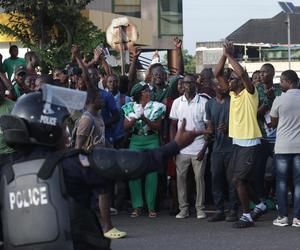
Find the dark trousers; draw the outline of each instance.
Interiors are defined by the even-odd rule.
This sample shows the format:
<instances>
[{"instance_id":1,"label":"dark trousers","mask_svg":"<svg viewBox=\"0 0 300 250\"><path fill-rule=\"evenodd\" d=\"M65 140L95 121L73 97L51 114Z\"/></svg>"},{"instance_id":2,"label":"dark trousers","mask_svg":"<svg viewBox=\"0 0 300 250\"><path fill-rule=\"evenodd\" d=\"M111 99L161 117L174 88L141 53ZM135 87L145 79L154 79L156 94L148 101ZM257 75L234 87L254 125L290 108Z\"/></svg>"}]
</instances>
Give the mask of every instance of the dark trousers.
<instances>
[{"instance_id":1,"label":"dark trousers","mask_svg":"<svg viewBox=\"0 0 300 250\"><path fill-rule=\"evenodd\" d=\"M267 161L269 157L273 158L274 152L274 143L270 143L266 140L261 139L261 144L259 147L254 171L255 173L255 177L252 183L255 192L260 199L264 200L268 194L265 193L265 176Z\"/></svg>"},{"instance_id":2,"label":"dark trousers","mask_svg":"<svg viewBox=\"0 0 300 250\"><path fill-rule=\"evenodd\" d=\"M220 212L224 212L224 188L228 183L229 199L229 205L231 210L237 211L238 209L238 200L235 188L232 183L232 181L228 181L229 179L227 173L228 167L231 157L232 153L213 152L211 156L211 163L212 183L213 197L215 205Z\"/></svg>"}]
</instances>

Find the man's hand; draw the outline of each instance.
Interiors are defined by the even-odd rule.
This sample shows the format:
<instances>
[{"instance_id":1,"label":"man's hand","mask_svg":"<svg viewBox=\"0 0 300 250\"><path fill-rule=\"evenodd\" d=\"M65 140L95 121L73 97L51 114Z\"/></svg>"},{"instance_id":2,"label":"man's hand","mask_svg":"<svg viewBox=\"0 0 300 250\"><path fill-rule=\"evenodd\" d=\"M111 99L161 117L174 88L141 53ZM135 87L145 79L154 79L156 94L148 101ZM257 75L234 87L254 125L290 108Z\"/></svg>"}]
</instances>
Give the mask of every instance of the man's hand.
<instances>
[{"instance_id":1,"label":"man's hand","mask_svg":"<svg viewBox=\"0 0 300 250\"><path fill-rule=\"evenodd\" d=\"M134 58L138 58L140 55L142 51L140 47L133 47L131 51L131 53Z\"/></svg>"},{"instance_id":2,"label":"man's hand","mask_svg":"<svg viewBox=\"0 0 300 250\"><path fill-rule=\"evenodd\" d=\"M71 51L72 59L79 58L80 56L79 46L77 45L72 45Z\"/></svg>"},{"instance_id":3,"label":"man's hand","mask_svg":"<svg viewBox=\"0 0 300 250\"><path fill-rule=\"evenodd\" d=\"M221 133L226 134L228 133L228 129L227 125L223 122L222 123L221 122L217 128L217 131L218 129Z\"/></svg>"},{"instance_id":4,"label":"man's hand","mask_svg":"<svg viewBox=\"0 0 300 250\"><path fill-rule=\"evenodd\" d=\"M268 99L270 100L274 100L276 96L275 95L273 87L270 88L266 90L265 89L265 93Z\"/></svg>"},{"instance_id":5,"label":"man's hand","mask_svg":"<svg viewBox=\"0 0 300 250\"><path fill-rule=\"evenodd\" d=\"M182 40L177 37L175 37L173 41L174 45L176 49L181 49L182 47Z\"/></svg>"},{"instance_id":6,"label":"man's hand","mask_svg":"<svg viewBox=\"0 0 300 250\"><path fill-rule=\"evenodd\" d=\"M204 159L205 153L206 150L201 150L197 155L197 156L196 160L201 161Z\"/></svg>"},{"instance_id":7,"label":"man's hand","mask_svg":"<svg viewBox=\"0 0 300 250\"><path fill-rule=\"evenodd\" d=\"M187 120L183 119L181 126L178 130L176 134L174 139L177 144L179 147L181 149L187 146L192 143L194 139L198 136L199 133L196 131L188 131L185 129L186 125L186 121Z\"/></svg>"},{"instance_id":8,"label":"man's hand","mask_svg":"<svg viewBox=\"0 0 300 250\"><path fill-rule=\"evenodd\" d=\"M223 53L226 57L231 56L233 55L234 51L233 43L228 41L224 41L226 42L223 44Z\"/></svg>"},{"instance_id":9,"label":"man's hand","mask_svg":"<svg viewBox=\"0 0 300 250\"><path fill-rule=\"evenodd\" d=\"M96 48L94 50L94 55L93 59L94 63L100 62L99 61L102 55L102 49Z\"/></svg>"}]
</instances>

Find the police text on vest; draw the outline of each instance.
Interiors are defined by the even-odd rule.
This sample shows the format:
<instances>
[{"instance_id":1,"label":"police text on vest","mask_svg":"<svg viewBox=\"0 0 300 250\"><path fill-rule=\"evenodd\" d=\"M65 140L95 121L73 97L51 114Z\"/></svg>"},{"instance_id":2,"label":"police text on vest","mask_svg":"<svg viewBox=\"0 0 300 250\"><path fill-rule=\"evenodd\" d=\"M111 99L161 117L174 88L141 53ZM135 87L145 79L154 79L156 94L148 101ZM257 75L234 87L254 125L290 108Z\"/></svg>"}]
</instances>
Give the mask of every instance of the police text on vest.
<instances>
[{"instance_id":1,"label":"police text on vest","mask_svg":"<svg viewBox=\"0 0 300 250\"><path fill-rule=\"evenodd\" d=\"M12 192L9 193L10 209L13 210L16 208L27 208L31 206L37 206L44 205L48 204L47 193L47 189L44 185L43 187L37 187L29 189Z\"/></svg>"}]
</instances>

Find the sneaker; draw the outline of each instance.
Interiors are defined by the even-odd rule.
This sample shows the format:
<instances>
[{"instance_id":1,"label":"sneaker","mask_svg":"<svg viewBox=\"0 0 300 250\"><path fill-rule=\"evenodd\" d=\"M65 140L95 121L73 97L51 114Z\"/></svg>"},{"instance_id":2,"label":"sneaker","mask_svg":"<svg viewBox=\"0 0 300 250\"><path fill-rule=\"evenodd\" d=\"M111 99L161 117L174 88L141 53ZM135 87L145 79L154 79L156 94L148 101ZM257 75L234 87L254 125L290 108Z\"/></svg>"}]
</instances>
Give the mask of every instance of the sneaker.
<instances>
[{"instance_id":1,"label":"sneaker","mask_svg":"<svg viewBox=\"0 0 300 250\"><path fill-rule=\"evenodd\" d=\"M300 220L296 218L293 218L293 221L292 226L295 227L300 227Z\"/></svg>"},{"instance_id":2,"label":"sneaker","mask_svg":"<svg viewBox=\"0 0 300 250\"><path fill-rule=\"evenodd\" d=\"M203 219L207 217L206 213L204 211L200 210L198 211L197 212L197 219Z\"/></svg>"},{"instance_id":3,"label":"sneaker","mask_svg":"<svg viewBox=\"0 0 300 250\"><path fill-rule=\"evenodd\" d=\"M290 225L288 223L288 217L282 217L278 216L274 221L273 219L273 225L277 226L281 226L282 227Z\"/></svg>"},{"instance_id":4,"label":"sneaker","mask_svg":"<svg viewBox=\"0 0 300 250\"><path fill-rule=\"evenodd\" d=\"M118 210L112 207L110 209L110 214L113 215L118 215Z\"/></svg>"},{"instance_id":5,"label":"sneaker","mask_svg":"<svg viewBox=\"0 0 300 250\"><path fill-rule=\"evenodd\" d=\"M235 228L240 228L238 229L250 227L254 226L254 225L253 221L250 221L246 216L242 216L237 222L233 223L232 227Z\"/></svg>"},{"instance_id":6,"label":"sneaker","mask_svg":"<svg viewBox=\"0 0 300 250\"><path fill-rule=\"evenodd\" d=\"M188 210L181 210L176 216L177 219L181 219L189 217L189 213Z\"/></svg>"},{"instance_id":7,"label":"sneaker","mask_svg":"<svg viewBox=\"0 0 300 250\"><path fill-rule=\"evenodd\" d=\"M217 213L213 215L213 216L208 219L208 222L213 222L224 221L225 219L225 214L222 212L217 212Z\"/></svg>"},{"instance_id":8,"label":"sneaker","mask_svg":"<svg viewBox=\"0 0 300 250\"><path fill-rule=\"evenodd\" d=\"M254 221L258 220L258 218L259 218L266 213L267 213L267 208L263 210L257 207L256 206L253 210L252 209L251 216Z\"/></svg>"},{"instance_id":9,"label":"sneaker","mask_svg":"<svg viewBox=\"0 0 300 250\"><path fill-rule=\"evenodd\" d=\"M237 211L231 210L229 214L226 216L225 221L228 222L234 222L238 221L238 218Z\"/></svg>"}]
</instances>

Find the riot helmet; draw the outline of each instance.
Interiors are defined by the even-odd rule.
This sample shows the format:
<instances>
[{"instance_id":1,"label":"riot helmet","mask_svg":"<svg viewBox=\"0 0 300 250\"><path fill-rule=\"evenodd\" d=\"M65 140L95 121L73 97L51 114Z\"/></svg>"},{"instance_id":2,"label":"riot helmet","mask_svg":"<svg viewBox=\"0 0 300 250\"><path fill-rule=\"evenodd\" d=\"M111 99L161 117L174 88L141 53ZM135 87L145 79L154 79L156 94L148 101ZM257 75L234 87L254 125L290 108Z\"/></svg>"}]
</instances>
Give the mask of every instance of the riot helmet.
<instances>
[{"instance_id":1,"label":"riot helmet","mask_svg":"<svg viewBox=\"0 0 300 250\"><path fill-rule=\"evenodd\" d=\"M4 138L9 145L35 144L53 147L59 143L63 135L63 125L65 121L69 116L72 111L83 109L86 101L86 93L81 91L72 90L60 87L44 84L41 91L27 94L20 97L16 103L10 115L3 115L0 119L0 125L3 132Z\"/></svg>"}]
</instances>

